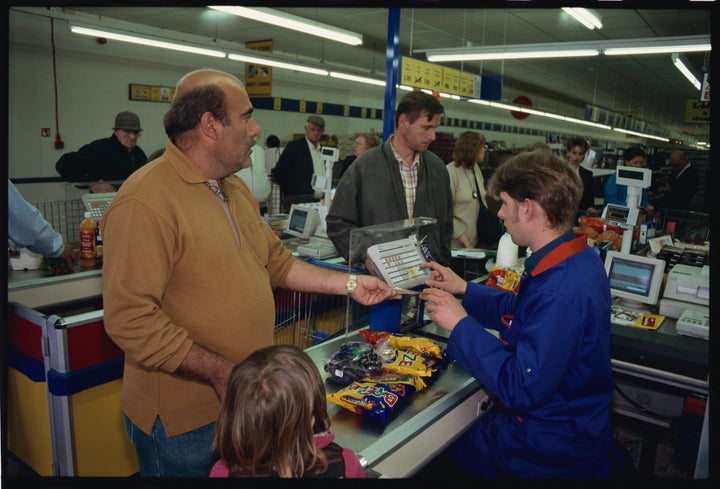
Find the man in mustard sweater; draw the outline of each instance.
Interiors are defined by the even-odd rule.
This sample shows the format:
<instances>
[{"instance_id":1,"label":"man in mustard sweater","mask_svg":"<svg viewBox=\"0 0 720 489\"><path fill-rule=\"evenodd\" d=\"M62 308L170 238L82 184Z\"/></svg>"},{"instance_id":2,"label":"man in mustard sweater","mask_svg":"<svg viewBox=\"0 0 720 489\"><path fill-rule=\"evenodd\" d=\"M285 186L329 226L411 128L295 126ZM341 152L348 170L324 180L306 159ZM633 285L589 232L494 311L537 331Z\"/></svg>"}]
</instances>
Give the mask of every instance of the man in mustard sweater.
<instances>
[{"instance_id":1,"label":"man in mustard sweater","mask_svg":"<svg viewBox=\"0 0 720 489\"><path fill-rule=\"evenodd\" d=\"M169 140L163 155L133 173L123 184L100 224L104 242L103 298L105 330L126 354L121 399L127 430L137 452L142 477L207 477L214 461L211 449L215 422L231 368L255 350L272 344L275 314L273 287L328 294L349 294L355 300L368 306L396 296L383 281L369 275L355 276L309 264L292 256L263 220L251 191L234 173L249 165L254 138L262 131L252 117L253 108L245 88L235 76L215 70L199 70L186 74L177 85L175 97L163 121Z\"/></svg>"}]
</instances>

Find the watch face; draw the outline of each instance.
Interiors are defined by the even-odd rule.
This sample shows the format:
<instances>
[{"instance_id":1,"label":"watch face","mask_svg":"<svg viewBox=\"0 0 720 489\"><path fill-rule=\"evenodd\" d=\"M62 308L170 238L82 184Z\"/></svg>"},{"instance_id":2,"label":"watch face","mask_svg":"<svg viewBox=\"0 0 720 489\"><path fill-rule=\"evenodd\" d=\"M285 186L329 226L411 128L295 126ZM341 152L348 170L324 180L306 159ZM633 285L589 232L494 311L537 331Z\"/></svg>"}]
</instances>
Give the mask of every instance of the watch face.
<instances>
[{"instance_id":1,"label":"watch face","mask_svg":"<svg viewBox=\"0 0 720 489\"><path fill-rule=\"evenodd\" d=\"M351 294L356 290L357 286L357 281L355 277L351 276L346 283L346 287L348 295L349 294Z\"/></svg>"}]
</instances>

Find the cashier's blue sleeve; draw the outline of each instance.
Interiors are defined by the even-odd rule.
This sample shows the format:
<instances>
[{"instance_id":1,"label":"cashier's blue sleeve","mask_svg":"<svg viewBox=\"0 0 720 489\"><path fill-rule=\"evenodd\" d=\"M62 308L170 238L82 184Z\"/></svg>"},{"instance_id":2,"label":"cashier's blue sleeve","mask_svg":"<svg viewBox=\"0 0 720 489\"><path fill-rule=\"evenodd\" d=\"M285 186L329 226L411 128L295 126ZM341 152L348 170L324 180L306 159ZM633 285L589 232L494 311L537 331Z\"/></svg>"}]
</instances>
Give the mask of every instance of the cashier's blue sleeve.
<instances>
[{"instance_id":1,"label":"cashier's blue sleeve","mask_svg":"<svg viewBox=\"0 0 720 489\"><path fill-rule=\"evenodd\" d=\"M26 201L9 179L8 182L8 237L20 247L25 247L31 251L46 256L59 256L64 249L63 236L52 228L36 207Z\"/></svg>"},{"instance_id":2,"label":"cashier's blue sleeve","mask_svg":"<svg viewBox=\"0 0 720 489\"><path fill-rule=\"evenodd\" d=\"M458 323L449 338L447 351L464 369L499 398L507 408L532 409L546 402L555 391L567 372L567 368L576 353L582 332L569 325L580 324L580 320L569 302L563 297L556 294L546 293L527 300L518 314L511 318L511 325L503 330L497 338L486 330L473 317L466 317Z\"/></svg>"}]
</instances>

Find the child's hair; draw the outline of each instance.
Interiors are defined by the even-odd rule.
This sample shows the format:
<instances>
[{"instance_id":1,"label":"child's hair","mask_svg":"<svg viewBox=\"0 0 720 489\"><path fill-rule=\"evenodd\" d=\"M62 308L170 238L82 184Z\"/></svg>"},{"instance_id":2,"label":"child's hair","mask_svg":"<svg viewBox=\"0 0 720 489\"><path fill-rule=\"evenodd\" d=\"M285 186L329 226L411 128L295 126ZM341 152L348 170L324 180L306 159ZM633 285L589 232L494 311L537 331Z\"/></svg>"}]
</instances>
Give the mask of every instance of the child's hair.
<instances>
[{"instance_id":1,"label":"child's hair","mask_svg":"<svg viewBox=\"0 0 720 489\"><path fill-rule=\"evenodd\" d=\"M285 477L312 477L327 471L327 458L321 449L317 448L313 438L313 434L327 431L330 427L330 419L327 410L325 386L317 367L303 350L289 345L274 345L256 351L233 368L219 414L213 446L220 458L224 460L231 472L242 469L251 473L269 471L272 476Z\"/></svg>"}]
</instances>

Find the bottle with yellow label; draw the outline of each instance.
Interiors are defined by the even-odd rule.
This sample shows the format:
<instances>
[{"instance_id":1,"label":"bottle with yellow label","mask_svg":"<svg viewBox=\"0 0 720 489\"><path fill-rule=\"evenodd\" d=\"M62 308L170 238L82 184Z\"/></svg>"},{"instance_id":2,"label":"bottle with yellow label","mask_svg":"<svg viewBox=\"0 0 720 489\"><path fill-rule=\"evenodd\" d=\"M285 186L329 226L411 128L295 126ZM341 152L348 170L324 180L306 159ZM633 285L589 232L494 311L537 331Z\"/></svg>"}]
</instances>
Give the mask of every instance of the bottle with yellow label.
<instances>
[{"instance_id":1,"label":"bottle with yellow label","mask_svg":"<svg viewBox=\"0 0 720 489\"><path fill-rule=\"evenodd\" d=\"M97 224L92 218L90 212L85 212L84 217L79 226L80 234L80 258L79 263L82 268L96 268L96 235Z\"/></svg>"}]
</instances>

